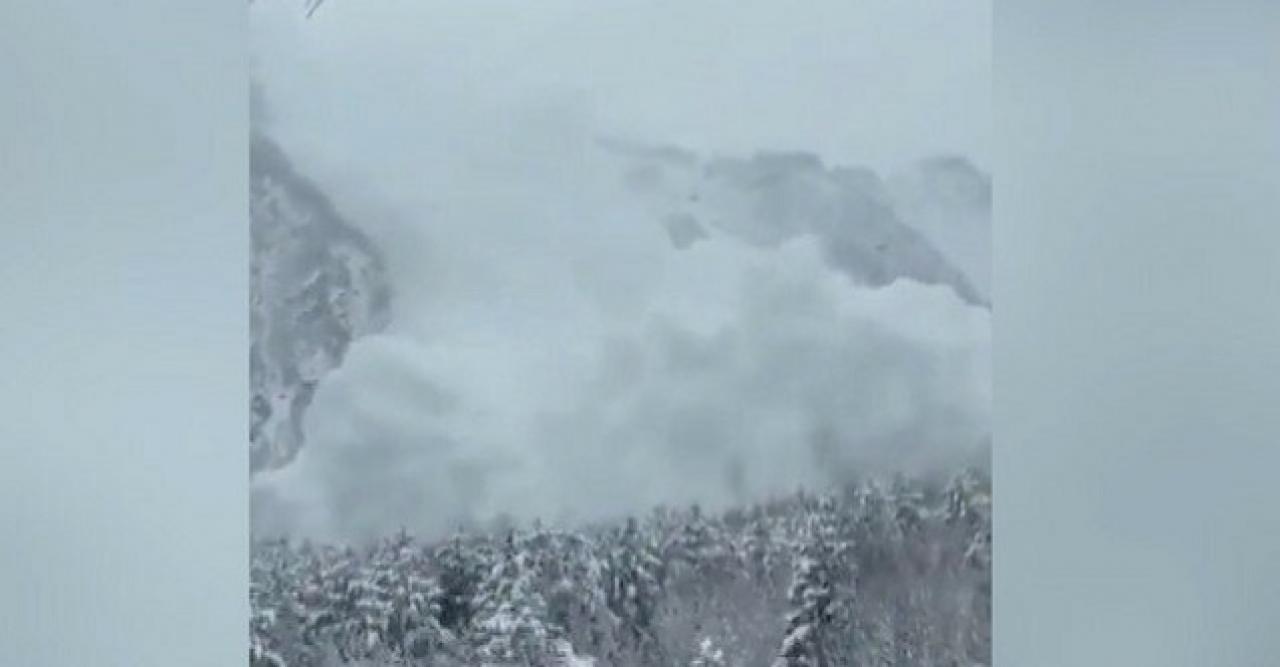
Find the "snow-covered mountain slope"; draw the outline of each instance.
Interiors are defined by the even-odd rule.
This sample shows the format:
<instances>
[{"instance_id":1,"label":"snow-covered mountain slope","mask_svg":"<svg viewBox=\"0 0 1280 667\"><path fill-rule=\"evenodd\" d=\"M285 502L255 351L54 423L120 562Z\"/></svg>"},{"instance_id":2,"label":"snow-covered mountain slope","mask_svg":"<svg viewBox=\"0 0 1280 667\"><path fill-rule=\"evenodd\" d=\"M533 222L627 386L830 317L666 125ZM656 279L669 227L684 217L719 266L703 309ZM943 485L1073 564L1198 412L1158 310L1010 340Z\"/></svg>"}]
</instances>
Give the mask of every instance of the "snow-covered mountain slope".
<instances>
[{"instance_id":1,"label":"snow-covered mountain slope","mask_svg":"<svg viewBox=\"0 0 1280 667\"><path fill-rule=\"evenodd\" d=\"M343 219L323 192L296 171L282 150L268 137L255 133L251 138L251 339L250 362L251 392L251 471L276 468L291 460L303 443L302 418L319 379L340 364L352 340L384 328L390 316L390 290L381 253L359 229Z\"/></svg>"},{"instance_id":2,"label":"snow-covered mountain slope","mask_svg":"<svg viewBox=\"0 0 1280 667\"><path fill-rule=\"evenodd\" d=\"M980 293L990 296L992 287L992 178L965 158L956 156L940 156L925 160L887 178L886 187L891 194L895 209L904 222L922 233L954 264L971 280Z\"/></svg>"},{"instance_id":3,"label":"snow-covered mountain slope","mask_svg":"<svg viewBox=\"0 0 1280 667\"><path fill-rule=\"evenodd\" d=\"M917 172L925 176L908 183L915 188L888 187L877 173L867 168L824 164L818 156L801 152L761 152L749 157L703 157L680 148L640 146L606 139L603 147L631 161L625 178L629 187L651 205L654 216L665 226L675 248L684 249L719 232L759 247L775 247L795 237L808 236L817 239L829 265L862 286L882 287L901 279L950 287L966 303L989 308L989 295L964 269L965 263L948 251L964 244L950 236L969 236L982 247L989 243L989 230L973 224L957 231L951 222L957 210L954 193L938 191L944 186L954 189L957 173L969 177L963 209L989 212L989 181L969 163L961 159L926 162ZM945 228L948 235L936 235L916 226L921 219Z\"/></svg>"}]
</instances>

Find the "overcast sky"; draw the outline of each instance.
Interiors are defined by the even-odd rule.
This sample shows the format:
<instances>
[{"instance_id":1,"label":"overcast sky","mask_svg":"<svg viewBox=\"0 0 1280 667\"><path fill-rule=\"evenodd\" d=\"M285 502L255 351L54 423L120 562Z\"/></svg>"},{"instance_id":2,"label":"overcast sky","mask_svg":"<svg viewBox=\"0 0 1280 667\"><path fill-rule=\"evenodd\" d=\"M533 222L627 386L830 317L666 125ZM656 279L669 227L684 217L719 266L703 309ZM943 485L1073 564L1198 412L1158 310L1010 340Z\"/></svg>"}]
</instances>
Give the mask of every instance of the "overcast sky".
<instances>
[{"instance_id":1,"label":"overcast sky","mask_svg":"<svg viewBox=\"0 0 1280 667\"><path fill-rule=\"evenodd\" d=\"M322 382L306 421L307 444L296 464L257 486L296 505L293 529L344 538L371 536L401 526L438 534L462 516L514 515L572 519L639 511L661 502L731 503L839 480L853 470L950 462L985 442L990 430L990 312L966 300L919 246L865 259L862 233L900 241L906 228L889 212L841 224L877 200L843 168L868 167L888 179L935 155L959 155L986 169L990 129L990 5L986 2L814 2L801 11L776 2L354 2L331 0L308 22L291 2L257 4L252 11L253 72L266 96L261 125L388 255L396 297L389 331L354 343L346 363ZM600 138L679 147L695 165L725 164L738 178L671 191L636 188L636 174L673 172L600 149ZM939 248L989 246L989 208L944 200L930 215L955 227ZM944 257L985 290L989 252ZM749 161L759 151L811 152L822 165L762 165ZM783 177L787 188L764 195L742 182ZM672 220L692 219L692 243L677 243ZM883 272L899 278L872 285L852 278ZM704 189L716 198L687 210Z\"/></svg>"}]
</instances>

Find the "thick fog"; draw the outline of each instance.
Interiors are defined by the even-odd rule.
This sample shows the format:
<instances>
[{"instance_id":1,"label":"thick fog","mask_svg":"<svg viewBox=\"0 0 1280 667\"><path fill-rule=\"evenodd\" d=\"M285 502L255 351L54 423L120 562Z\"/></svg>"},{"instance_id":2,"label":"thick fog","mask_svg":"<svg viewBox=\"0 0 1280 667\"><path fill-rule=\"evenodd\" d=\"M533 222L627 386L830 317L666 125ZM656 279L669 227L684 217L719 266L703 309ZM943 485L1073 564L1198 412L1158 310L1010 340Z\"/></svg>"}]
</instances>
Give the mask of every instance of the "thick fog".
<instances>
[{"instance_id":1,"label":"thick fog","mask_svg":"<svg viewBox=\"0 0 1280 667\"><path fill-rule=\"evenodd\" d=\"M309 20L291 3L253 5L254 120L382 251L395 295L389 327L353 342L341 366L321 379L304 420L305 444L293 464L253 479L255 527L327 538L362 539L404 527L436 536L465 521L501 517L579 520L647 510L658 503L728 504L840 481L865 470L920 470L986 456L990 418L990 178L985 171L989 86L989 5L982 3L817 3L800 13L777 3L405 2L326 2Z\"/></svg>"}]
</instances>

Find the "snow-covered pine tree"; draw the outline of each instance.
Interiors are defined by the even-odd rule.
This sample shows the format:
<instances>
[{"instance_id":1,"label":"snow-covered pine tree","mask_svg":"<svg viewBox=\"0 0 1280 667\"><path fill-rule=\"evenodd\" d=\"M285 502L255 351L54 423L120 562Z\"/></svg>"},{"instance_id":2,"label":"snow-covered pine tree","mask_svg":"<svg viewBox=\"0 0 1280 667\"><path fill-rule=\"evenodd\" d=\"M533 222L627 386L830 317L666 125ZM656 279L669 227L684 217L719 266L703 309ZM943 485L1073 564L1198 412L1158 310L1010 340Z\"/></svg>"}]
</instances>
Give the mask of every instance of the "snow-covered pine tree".
<instances>
[{"instance_id":1,"label":"snow-covered pine tree","mask_svg":"<svg viewBox=\"0 0 1280 667\"><path fill-rule=\"evenodd\" d=\"M476 613L472 625L478 654L486 665L515 665L523 667L541 667L549 664L555 653L555 640L559 639L559 630L546 623L547 611L546 601L536 584L537 573L523 540L512 531L505 542L500 559L482 586L475 605Z\"/></svg>"},{"instance_id":2,"label":"snow-covered pine tree","mask_svg":"<svg viewBox=\"0 0 1280 667\"><path fill-rule=\"evenodd\" d=\"M761 587L770 588L783 561L779 543L774 534L772 519L761 511L757 511L750 516L744 526L742 543L739 549L742 553L748 575L752 581Z\"/></svg>"},{"instance_id":3,"label":"snow-covered pine tree","mask_svg":"<svg viewBox=\"0 0 1280 667\"><path fill-rule=\"evenodd\" d=\"M536 568L539 574L538 588L544 591L548 608L547 621L564 632L564 638L571 649L581 649L597 654L605 650L613 639L617 626L617 620L609 609L606 594L606 565L595 542L583 535L567 532L536 529L528 541L529 552L536 560Z\"/></svg>"},{"instance_id":4,"label":"snow-covered pine tree","mask_svg":"<svg viewBox=\"0 0 1280 667\"><path fill-rule=\"evenodd\" d=\"M829 631L830 607L834 603L829 573L823 565L820 553L811 545L806 545L797 561L795 577L789 596L793 608L787 619L786 633L774 667L826 667L830 664L824 652L825 636Z\"/></svg>"},{"instance_id":5,"label":"snow-covered pine tree","mask_svg":"<svg viewBox=\"0 0 1280 667\"><path fill-rule=\"evenodd\" d=\"M455 535L450 539L440 544L433 554L434 566L439 587L432 605L438 609L439 621L443 627L456 633L461 633L469 627L475 612L474 601L481 585L491 566L488 552L463 535Z\"/></svg>"},{"instance_id":6,"label":"snow-covered pine tree","mask_svg":"<svg viewBox=\"0 0 1280 667\"><path fill-rule=\"evenodd\" d=\"M659 658L660 648L654 638L655 611L663 589L665 574L665 566L654 538L641 530L639 522L629 517L624 528L610 536L606 559L606 598L610 609L619 621L618 651L651 663Z\"/></svg>"},{"instance_id":7,"label":"snow-covered pine tree","mask_svg":"<svg viewBox=\"0 0 1280 667\"><path fill-rule=\"evenodd\" d=\"M773 667L833 667L849 664L842 659L851 652L847 639L851 631L848 624L854 581L847 543L838 534L834 503L829 499L824 499L813 506L808 517L805 535L794 563L794 578L788 596L792 609L788 616L785 637Z\"/></svg>"}]
</instances>

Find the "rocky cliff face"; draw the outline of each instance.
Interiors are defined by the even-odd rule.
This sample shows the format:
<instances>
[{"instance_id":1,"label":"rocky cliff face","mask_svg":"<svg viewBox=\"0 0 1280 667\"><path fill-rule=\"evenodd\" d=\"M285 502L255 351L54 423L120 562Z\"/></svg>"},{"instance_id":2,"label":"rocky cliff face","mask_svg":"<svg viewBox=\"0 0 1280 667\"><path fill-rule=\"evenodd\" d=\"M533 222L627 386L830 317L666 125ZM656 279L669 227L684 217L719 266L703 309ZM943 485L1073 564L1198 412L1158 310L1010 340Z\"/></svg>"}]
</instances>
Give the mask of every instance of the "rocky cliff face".
<instances>
[{"instance_id":1,"label":"rocky cliff face","mask_svg":"<svg viewBox=\"0 0 1280 667\"><path fill-rule=\"evenodd\" d=\"M321 377L340 364L352 340L384 328L390 316L390 290L381 253L359 229L343 219L323 192L296 171L282 150L268 138L256 133L251 138L251 338L250 361L251 394L250 429L252 471L279 467L291 461L303 443L303 416Z\"/></svg>"}]
</instances>

